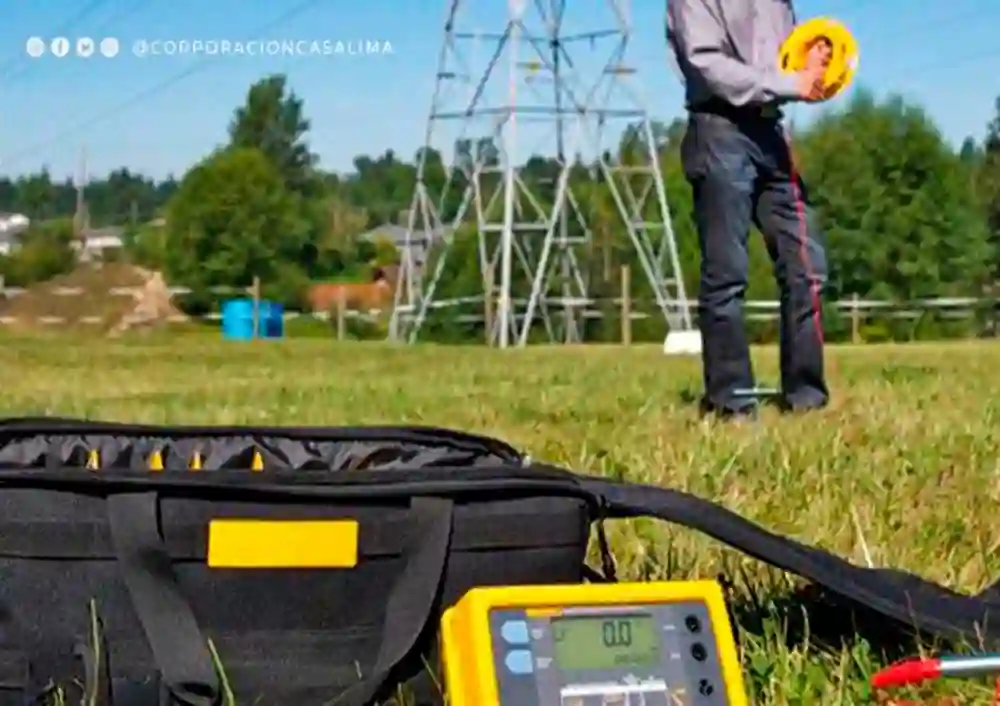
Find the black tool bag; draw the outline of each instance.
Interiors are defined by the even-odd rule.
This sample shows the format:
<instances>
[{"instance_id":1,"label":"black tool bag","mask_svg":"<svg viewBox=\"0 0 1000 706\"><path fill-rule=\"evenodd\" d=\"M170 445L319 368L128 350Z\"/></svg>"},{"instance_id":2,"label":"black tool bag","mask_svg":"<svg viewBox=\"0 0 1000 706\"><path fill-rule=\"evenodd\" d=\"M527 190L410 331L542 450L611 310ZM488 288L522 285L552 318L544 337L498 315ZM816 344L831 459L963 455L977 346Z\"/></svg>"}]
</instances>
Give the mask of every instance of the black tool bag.
<instances>
[{"instance_id":1,"label":"black tool bag","mask_svg":"<svg viewBox=\"0 0 1000 706\"><path fill-rule=\"evenodd\" d=\"M859 568L829 553L768 532L712 502L673 490L606 481L531 463L502 442L446 431L426 429L280 429L160 428L50 420L0 421L0 704L57 703L108 706L255 704L262 706L365 706L405 683L420 703L441 702L430 677L436 665L435 635L441 611L474 586L614 580L613 566L601 528L604 519L650 516L701 531L743 552L925 633L994 644L1000 642L1000 584L969 597L897 570ZM208 521L219 518L356 519L359 524L357 565L348 569L209 569L205 562ZM590 526L596 527L603 573L583 566ZM194 455L201 460L201 471L187 470Z\"/></svg>"},{"instance_id":2,"label":"black tool bag","mask_svg":"<svg viewBox=\"0 0 1000 706\"><path fill-rule=\"evenodd\" d=\"M424 701L433 700L434 637L441 610L476 585L580 582L593 510L582 495L548 492L573 482L567 473L526 469L524 458L504 443L449 431L428 429L291 429L159 428L59 420L14 420L0 424L0 696L0 704L35 703L43 695L89 706L208 705L226 703L231 690L237 704L279 706L362 705L404 682ZM358 565L349 569L209 569L206 564L207 528L210 518L357 519ZM200 457L201 471L188 470L194 454ZM257 454L264 471L250 472Z\"/></svg>"}]
</instances>

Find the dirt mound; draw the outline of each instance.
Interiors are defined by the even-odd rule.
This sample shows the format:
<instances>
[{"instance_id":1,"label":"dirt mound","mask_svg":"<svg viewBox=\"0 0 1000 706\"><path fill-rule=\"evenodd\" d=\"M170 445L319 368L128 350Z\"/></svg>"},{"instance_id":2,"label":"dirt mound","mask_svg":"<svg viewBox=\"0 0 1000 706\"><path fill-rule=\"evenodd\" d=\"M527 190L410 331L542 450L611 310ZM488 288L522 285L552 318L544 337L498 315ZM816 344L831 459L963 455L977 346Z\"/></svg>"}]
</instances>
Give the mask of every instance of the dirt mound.
<instances>
[{"instance_id":1,"label":"dirt mound","mask_svg":"<svg viewBox=\"0 0 1000 706\"><path fill-rule=\"evenodd\" d=\"M160 273L151 273L146 282L136 294L134 307L109 331L110 335L119 335L124 332L138 327L145 328L154 327L165 323L186 321L187 317L173 305L171 291Z\"/></svg>"},{"instance_id":2,"label":"dirt mound","mask_svg":"<svg viewBox=\"0 0 1000 706\"><path fill-rule=\"evenodd\" d=\"M0 316L8 328L16 330L40 330L84 329L104 333L119 333L137 324L159 323L184 317L170 302L169 290L160 275L131 265L120 263L88 263L81 265L74 271L27 289L0 306Z\"/></svg>"}]
</instances>

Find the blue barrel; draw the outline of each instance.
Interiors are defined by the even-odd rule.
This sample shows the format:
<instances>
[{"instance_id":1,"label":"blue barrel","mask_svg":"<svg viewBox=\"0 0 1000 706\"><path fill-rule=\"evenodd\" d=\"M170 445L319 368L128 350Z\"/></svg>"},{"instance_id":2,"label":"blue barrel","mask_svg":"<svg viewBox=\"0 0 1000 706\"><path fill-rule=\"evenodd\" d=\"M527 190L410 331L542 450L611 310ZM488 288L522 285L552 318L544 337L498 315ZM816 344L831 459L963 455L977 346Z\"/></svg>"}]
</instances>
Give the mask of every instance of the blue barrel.
<instances>
[{"instance_id":1,"label":"blue barrel","mask_svg":"<svg viewBox=\"0 0 1000 706\"><path fill-rule=\"evenodd\" d=\"M233 340L248 341L253 339L254 327L253 317L254 309L253 299L245 298L224 301L222 308L222 331L224 340ZM274 302L263 300L259 302L259 315L260 319L259 334L261 338L277 339L283 337L284 329L283 306Z\"/></svg>"},{"instance_id":2,"label":"blue barrel","mask_svg":"<svg viewBox=\"0 0 1000 706\"><path fill-rule=\"evenodd\" d=\"M222 328L223 338L227 340L253 340L253 301L249 299L234 299L223 302L222 311Z\"/></svg>"},{"instance_id":3,"label":"blue barrel","mask_svg":"<svg viewBox=\"0 0 1000 706\"><path fill-rule=\"evenodd\" d=\"M259 306L260 324L260 337L270 339L279 339L283 337L284 331L284 310L281 304L269 301L261 301Z\"/></svg>"}]
</instances>

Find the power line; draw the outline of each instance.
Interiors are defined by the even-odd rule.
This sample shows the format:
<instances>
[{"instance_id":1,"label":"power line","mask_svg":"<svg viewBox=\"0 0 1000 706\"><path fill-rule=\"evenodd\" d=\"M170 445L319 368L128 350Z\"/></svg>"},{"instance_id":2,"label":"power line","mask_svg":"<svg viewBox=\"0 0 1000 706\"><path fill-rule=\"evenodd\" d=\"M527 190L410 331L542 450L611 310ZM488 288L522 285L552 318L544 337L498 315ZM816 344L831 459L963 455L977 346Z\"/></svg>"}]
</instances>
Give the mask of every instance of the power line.
<instances>
[{"instance_id":1,"label":"power line","mask_svg":"<svg viewBox=\"0 0 1000 706\"><path fill-rule=\"evenodd\" d=\"M202 56L198 62L137 94L119 104L113 105L108 109L75 124L58 133L50 138L18 152L0 161L4 166L8 166L26 157L59 143L80 131L94 126L111 117L117 116L139 104L213 65L212 57ZM256 30L253 35L258 36L263 35L305 11L321 0L305 0L273 20Z\"/></svg>"},{"instance_id":2,"label":"power line","mask_svg":"<svg viewBox=\"0 0 1000 706\"><path fill-rule=\"evenodd\" d=\"M55 36L60 36L68 33L77 24L84 19L101 5L108 0L92 0L87 4L83 8L55 31ZM5 79L9 78L8 74L12 68L25 61L26 57L22 48L18 55L6 63L0 70L0 77Z\"/></svg>"},{"instance_id":3,"label":"power line","mask_svg":"<svg viewBox=\"0 0 1000 706\"><path fill-rule=\"evenodd\" d=\"M110 26L114 23L123 19L133 14L144 5L148 4L149 0L137 0L123 10L115 13L98 26L93 30L94 34L101 34ZM6 82L9 83L30 73L32 69L38 66L40 62L35 61L27 62L23 70L5 77ZM70 28L66 27L56 34L70 34Z\"/></svg>"}]
</instances>

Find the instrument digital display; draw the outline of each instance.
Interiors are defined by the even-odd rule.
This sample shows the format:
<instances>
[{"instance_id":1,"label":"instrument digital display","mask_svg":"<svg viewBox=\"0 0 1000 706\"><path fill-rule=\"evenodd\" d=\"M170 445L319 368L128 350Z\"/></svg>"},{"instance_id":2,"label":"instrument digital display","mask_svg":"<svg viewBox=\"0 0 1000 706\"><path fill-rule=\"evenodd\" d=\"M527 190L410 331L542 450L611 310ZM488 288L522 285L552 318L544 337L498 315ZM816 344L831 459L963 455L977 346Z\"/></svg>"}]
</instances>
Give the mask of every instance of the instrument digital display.
<instances>
[{"instance_id":1,"label":"instrument digital display","mask_svg":"<svg viewBox=\"0 0 1000 706\"><path fill-rule=\"evenodd\" d=\"M661 663L662 644L652 615L630 615L582 616L556 618L551 621L554 660L557 667L563 670L596 670L654 666Z\"/></svg>"}]
</instances>

